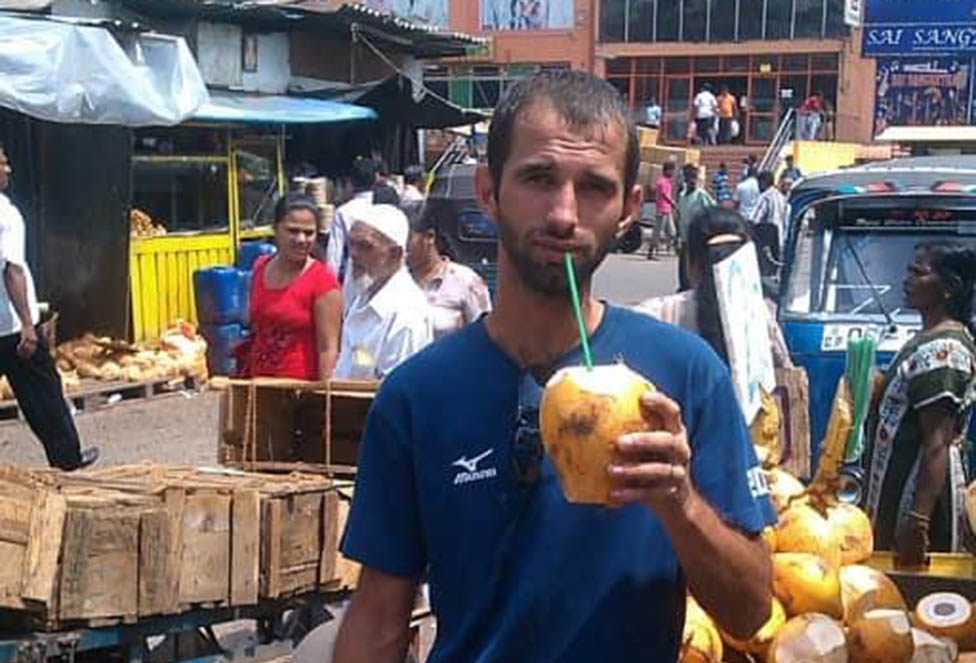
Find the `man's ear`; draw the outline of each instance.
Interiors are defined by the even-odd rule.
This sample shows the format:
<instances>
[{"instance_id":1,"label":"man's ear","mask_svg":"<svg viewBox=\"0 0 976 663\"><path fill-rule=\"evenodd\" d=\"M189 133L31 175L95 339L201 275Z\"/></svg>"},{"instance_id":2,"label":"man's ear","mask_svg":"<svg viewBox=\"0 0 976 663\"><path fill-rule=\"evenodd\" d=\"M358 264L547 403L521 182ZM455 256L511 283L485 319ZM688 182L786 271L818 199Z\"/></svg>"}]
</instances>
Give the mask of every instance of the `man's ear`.
<instances>
[{"instance_id":1,"label":"man's ear","mask_svg":"<svg viewBox=\"0 0 976 663\"><path fill-rule=\"evenodd\" d=\"M618 238L623 236L636 221L639 217L642 198L642 189L640 185L634 185L630 191L624 196L622 213L618 225L616 235Z\"/></svg>"},{"instance_id":2,"label":"man's ear","mask_svg":"<svg viewBox=\"0 0 976 663\"><path fill-rule=\"evenodd\" d=\"M481 166L476 170L475 177L475 185L477 201L482 209L489 217L497 219L497 193L493 177L487 166Z\"/></svg>"}]
</instances>

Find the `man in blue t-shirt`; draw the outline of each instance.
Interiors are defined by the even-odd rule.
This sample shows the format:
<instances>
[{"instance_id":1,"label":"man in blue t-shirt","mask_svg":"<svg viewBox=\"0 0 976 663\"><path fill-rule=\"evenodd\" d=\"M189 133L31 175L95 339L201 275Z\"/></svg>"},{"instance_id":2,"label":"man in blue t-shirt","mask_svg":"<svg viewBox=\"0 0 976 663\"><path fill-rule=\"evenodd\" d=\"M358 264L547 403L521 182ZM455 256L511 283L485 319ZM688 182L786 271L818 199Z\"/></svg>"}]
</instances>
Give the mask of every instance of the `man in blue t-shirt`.
<instances>
[{"instance_id":1,"label":"man in blue t-shirt","mask_svg":"<svg viewBox=\"0 0 976 663\"><path fill-rule=\"evenodd\" d=\"M334 659L338 663L398 663L403 660L418 582L426 572L439 631L430 660L437 663L674 662L680 645L687 588L730 634L747 637L764 623L770 608L770 561L759 531L774 518L727 370L703 340L646 316L601 303L590 296L591 277L615 238L627 230L639 211L640 189L636 182L639 148L626 108L610 84L579 71L544 72L513 85L495 110L488 140L488 168L479 170L476 182L480 201L500 227L497 310L412 357L387 378L369 415L360 457L357 489L341 550L364 565L359 584L339 632ZM584 319L596 363L624 362L659 388L641 399L645 416L663 421L662 431L626 435L615 441L618 458L610 468L615 506L570 505L565 500L538 433L538 405L543 384L560 367L582 363L563 263L564 252L571 252L580 282Z\"/></svg>"}]
</instances>

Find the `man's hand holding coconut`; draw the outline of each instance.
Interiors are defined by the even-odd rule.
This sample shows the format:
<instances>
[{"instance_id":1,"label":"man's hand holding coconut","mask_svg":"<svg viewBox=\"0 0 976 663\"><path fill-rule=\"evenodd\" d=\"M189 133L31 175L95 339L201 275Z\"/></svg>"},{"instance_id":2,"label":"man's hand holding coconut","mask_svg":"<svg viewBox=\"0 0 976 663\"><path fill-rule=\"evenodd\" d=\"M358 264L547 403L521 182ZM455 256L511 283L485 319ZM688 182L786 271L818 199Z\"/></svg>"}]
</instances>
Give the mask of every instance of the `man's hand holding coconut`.
<instances>
[{"instance_id":1,"label":"man's hand holding coconut","mask_svg":"<svg viewBox=\"0 0 976 663\"><path fill-rule=\"evenodd\" d=\"M640 212L639 145L628 110L611 84L578 71L544 72L511 85L493 116L488 139L488 167L479 170L475 181L479 202L499 227L498 282L494 312L406 361L385 380L370 411L360 452L355 497L341 548L345 556L363 563L363 573L337 638L335 662L398 663L403 660L418 583L426 576L439 628L430 661L547 662L642 661L673 663L677 658L688 589L725 632L745 640L765 623L771 608L771 563L759 533L775 519L726 366L701 339L642 314L598 301L590 295L591 275ZM568 292L578 278L576 308Z\"/></svg>"}]
</instances>

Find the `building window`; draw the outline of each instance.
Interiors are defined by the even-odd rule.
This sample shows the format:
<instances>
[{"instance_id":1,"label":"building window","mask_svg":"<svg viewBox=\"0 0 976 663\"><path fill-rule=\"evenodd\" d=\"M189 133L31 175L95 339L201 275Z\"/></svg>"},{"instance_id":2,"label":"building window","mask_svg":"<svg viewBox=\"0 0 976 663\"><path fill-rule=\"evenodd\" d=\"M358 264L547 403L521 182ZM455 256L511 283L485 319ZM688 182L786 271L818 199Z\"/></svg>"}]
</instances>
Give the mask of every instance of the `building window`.
<instances>
[{"instance_id":1,"label":"building window","mask_svg":"<svg viewBox=\"0 0 976 663\"><path fill-rule=\"evenodd\" d=\"M840 38L849 34L849 29L843 22L844 0L601 0L600 41L608 43L627 41L634 42L698 42L702 41L717 42L760 40Z\"/></svg>"},{"instance_id":2,"label":"building window","mask_svg":"<svg viewBox=\"0 0 976 663\"><path fill-rule=\"evenodd\" d=\"M787 113L801 104L814 91L823 93L826 111L823 138L833 138L833 110L836 106L839 54L820 54L790 53L755 56L732 55L722 56L619 58L612 61L612 73L607 77L629 103L637 118L652 100L656 100L663 110L661 137L663 141L682 144L687 141L694 97L707 83L716 93L726 87L736 97L739 114L740 134L732 139L734 143L757 144L768 142Z\"/></svg>"}]
</instances>

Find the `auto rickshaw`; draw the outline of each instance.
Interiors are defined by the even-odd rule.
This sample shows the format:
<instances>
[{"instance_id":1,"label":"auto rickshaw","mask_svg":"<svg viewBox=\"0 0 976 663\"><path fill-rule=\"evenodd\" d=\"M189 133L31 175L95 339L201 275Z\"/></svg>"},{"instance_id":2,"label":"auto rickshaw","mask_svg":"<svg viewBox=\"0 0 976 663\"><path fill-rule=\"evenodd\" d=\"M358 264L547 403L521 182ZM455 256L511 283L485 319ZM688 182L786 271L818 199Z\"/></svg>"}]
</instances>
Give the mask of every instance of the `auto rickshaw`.
<instances>
[{"instance_id":1,"label":"auto rickshaw","mask_svg":"<svg viewBox=\"0 0 976 663\"><path fill-rule=\"evenodd\" d=\"M835 387L845 367L845 351L849 340L872 333L878 344L877 361L881 369L889 363L905 342L922 327L919 313L905 308L902 285L905 272L918 243L936 241L963 242L976 246L976 156L900 158L801 179L790 194L791 216L779 289L778 314L794 362L808 371L812 460L816 460L826 429ZM976 440L976 425L968 436ZM857 470L848 468L858 483Z\"/></svg>"}]
</instances>

